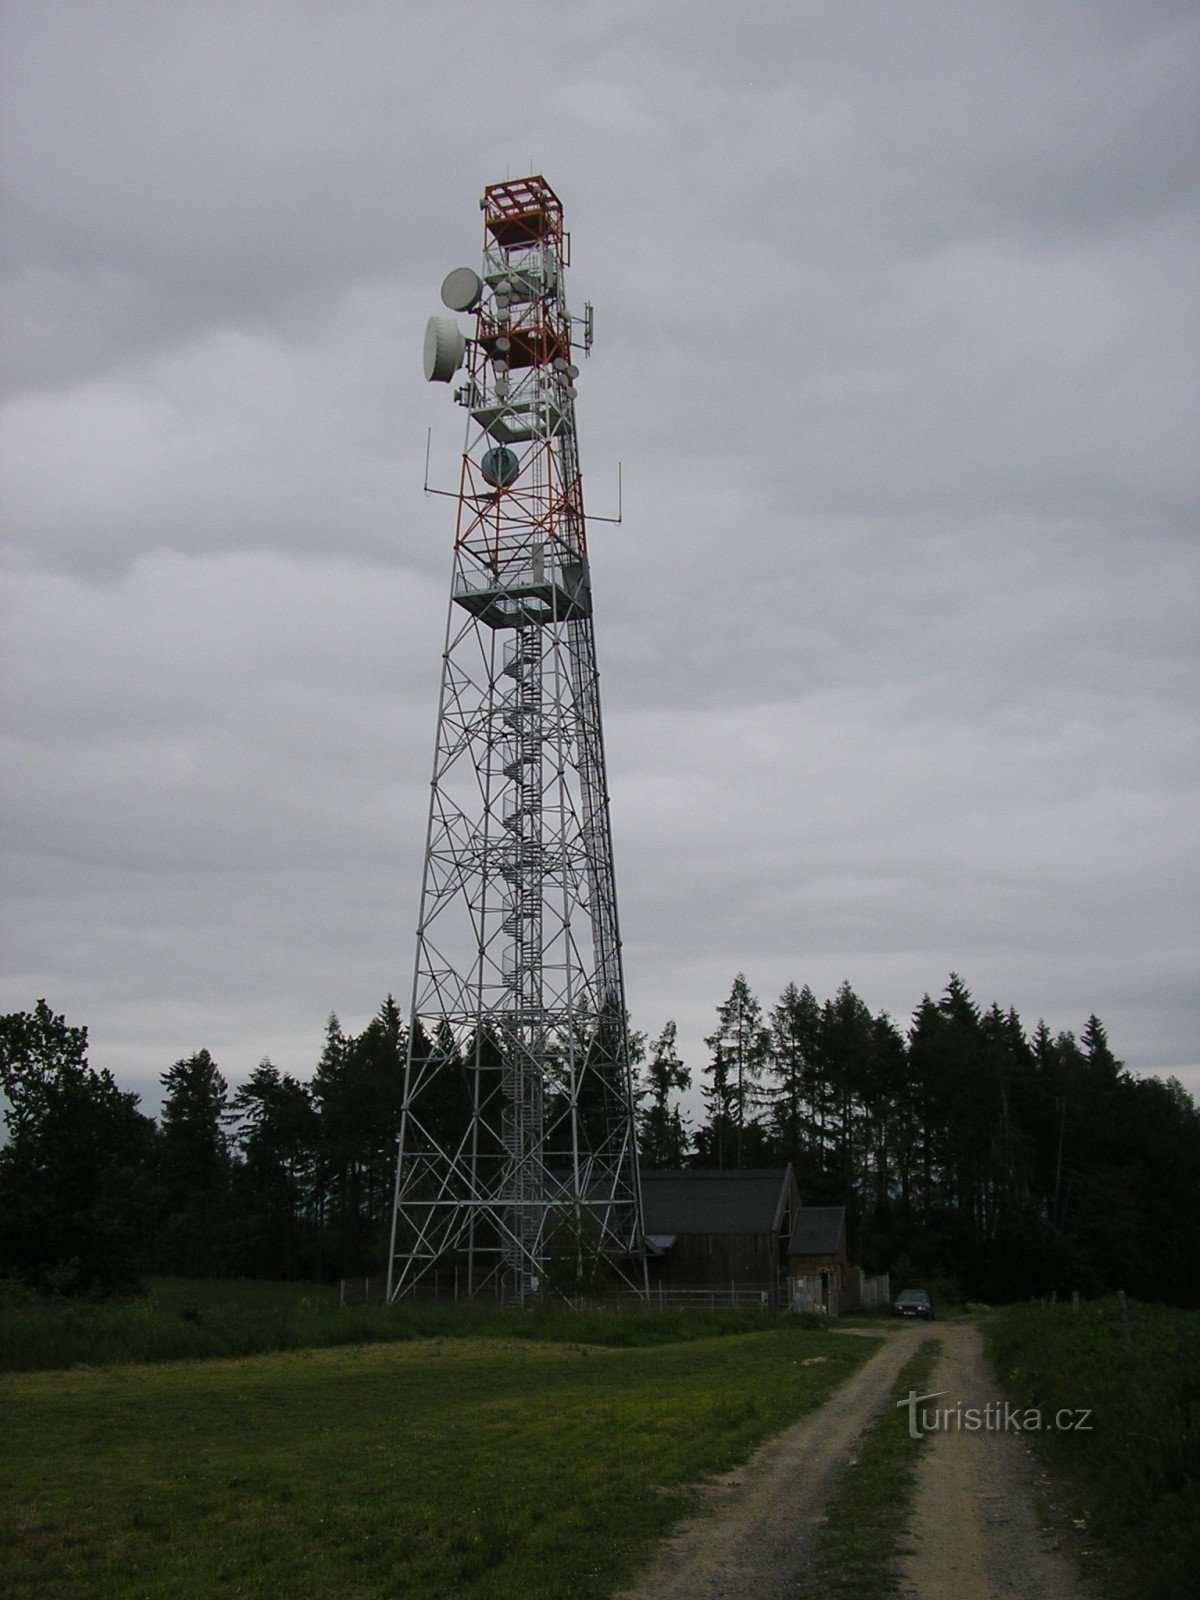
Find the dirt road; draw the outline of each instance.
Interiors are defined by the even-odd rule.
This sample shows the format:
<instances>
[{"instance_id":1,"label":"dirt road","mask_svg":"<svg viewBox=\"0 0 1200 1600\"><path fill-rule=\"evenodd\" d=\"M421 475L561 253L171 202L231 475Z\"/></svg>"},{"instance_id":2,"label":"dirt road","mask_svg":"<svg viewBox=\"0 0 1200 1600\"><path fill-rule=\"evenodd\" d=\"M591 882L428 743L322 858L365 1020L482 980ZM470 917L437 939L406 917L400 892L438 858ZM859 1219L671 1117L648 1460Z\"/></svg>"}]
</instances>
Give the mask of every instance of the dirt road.
<instances>
[{"instance_id":1,"label":"dirt road","mask_svg":"<svg viewBox=\"0 0 1200 1600\"><path fill-rule=\"evenodd\" d=\"M1082 1600L1086 1594L1068 1557L1042 1525L1036 1511L1037 1471L1022 1436L1009 1430L969 1431L954 1427L932 1434L923 1450L913 1510L912 1553L902 1561L903 1593L912 1600ZM998 1401L999 1391L985 1362L979 1330L970 1324L950 1324L938 1329L944 1352L928 1388L948 1391L928 1406L953 1410L958 1404L981 1412Z\"/></svg>"},{"instance_id":2,"label":"dirt road","mask_svg":"<svg viewBox=\"0 0 1200 1600\"><path fill-rule=\"evenodd\" d=\"M821 1408L759 1450L739 1472L705 1490L706 1506L683 1523L634 1587L621 1592L614 1600L791 1600L803 1575L806 1545L840 1470L844 1467L863 1428L887 1401L899 1371L914 1350L921 1334L915 1327L902 1329Z\"/></svg>"},{"instance_id":3,"label":"dirt road","mask_svg":"<svg viewBox=\"0 0 1200 1600\"><path fill-rule=\"evenodd\" d=\"M623 1591L613 1600L792 1600L804 1583L810 1537L863 1429L889 1400L898 1372L930 1330L907 1326L889 1331L884 1348L821 1409L761 1449L742 1470L706 1490L704 1507L682 1524L634 1586ZM1044 1531L1033 1508L1037 1475L1023 1441L1011 1432L936 1432L923 1449L915 1500L911 1552L902 1561L903 1593L912 1600L1086 1600L1068 1558ZM999 1394L986 1367L979 1332L969 1324L945 1324L933 1329L945 1351L929 1388L949 1392L929 1405L983 1408Z\"/></svg>"}]
</instances>

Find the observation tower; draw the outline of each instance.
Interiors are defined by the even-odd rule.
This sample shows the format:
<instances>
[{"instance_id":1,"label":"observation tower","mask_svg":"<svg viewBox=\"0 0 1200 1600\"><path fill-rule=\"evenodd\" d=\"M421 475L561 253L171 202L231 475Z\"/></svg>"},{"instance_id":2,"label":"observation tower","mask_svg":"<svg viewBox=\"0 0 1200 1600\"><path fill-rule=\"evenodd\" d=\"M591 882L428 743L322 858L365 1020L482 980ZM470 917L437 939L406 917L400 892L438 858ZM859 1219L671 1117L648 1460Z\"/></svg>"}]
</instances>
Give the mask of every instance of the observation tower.
<instances>
[{"instance_id":1,"label":"observation tower","mask_svg":"<svg viewBox=\"0 0 1200 1600\"><path fill-rule=\"evenodd\" d=\"M389 1301L431 1287L523 1305L539 1292L575 1293L616 1286L645 1292L646 1275L627 1029L585 523L576 434L576 354L592 347L592 312L572 318L563 291L570 244L559 199L542 177L533 176L484 189L482 269L458 267L442 283L442 302L455 316L430 318L424 346L425 377L449 385L467 415L419 920L389 1266Z\"/></svg>"}]
</instances>

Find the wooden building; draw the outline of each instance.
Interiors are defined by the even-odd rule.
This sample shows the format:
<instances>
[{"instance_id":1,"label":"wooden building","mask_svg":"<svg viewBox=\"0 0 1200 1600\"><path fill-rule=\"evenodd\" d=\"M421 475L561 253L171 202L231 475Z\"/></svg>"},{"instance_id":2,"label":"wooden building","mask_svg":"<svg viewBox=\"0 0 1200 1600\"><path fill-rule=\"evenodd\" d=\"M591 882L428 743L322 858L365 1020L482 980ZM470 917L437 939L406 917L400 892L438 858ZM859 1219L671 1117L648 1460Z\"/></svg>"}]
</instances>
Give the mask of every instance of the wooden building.
<instances>
[{"instance_id":1,"label":"wooden building","mask_svg":"<svg viewBox=\"0 0 1200 1600\"><path fill-rule=\"evenodd\" d=\"M748 1286L777 1294L786 1281L788 1247L801 1201L791 1164L780 1168L732 1170L646 1170L640 1175L651 1285L667 1288Z\"/></svg>"},{"instance_id":2,"label":"wooden building","mask_svg":"<svg viewBox=\"0 0 1200 1600\"><path fill-rule=\"evenodd\" d=\"M792 1303L796 1310L821 1312L833 1316L856 1307L860 1297L860 1272L849 1263L844 1206L801 1207L796 1213L787 1249L789 1286Z\"/></svg>"}]
</instances>

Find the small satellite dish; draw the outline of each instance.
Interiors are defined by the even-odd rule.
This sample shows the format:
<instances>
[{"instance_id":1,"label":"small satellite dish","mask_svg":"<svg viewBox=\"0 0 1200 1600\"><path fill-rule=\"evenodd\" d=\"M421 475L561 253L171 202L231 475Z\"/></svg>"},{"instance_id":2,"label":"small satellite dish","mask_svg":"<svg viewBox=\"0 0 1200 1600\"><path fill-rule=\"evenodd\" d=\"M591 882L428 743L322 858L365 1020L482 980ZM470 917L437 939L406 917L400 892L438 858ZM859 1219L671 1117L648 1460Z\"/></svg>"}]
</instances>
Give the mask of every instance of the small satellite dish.
<instances>
[{"instance_id":1,"label":"small satellite dish","mask_svg":"<svg viewBox=\"0 0 1200 1600\"><path fill-rule=\"evenodd\" d=\"M518 477L520 469L519 459L513 451L505 447L490 448L481 459L480 469L485 481L497 488L508 488Z\"/></svg>"},{"instance_id":2,"label":"small satellite dish","mask_svg":"<svg viewBox=\"0 0 1200 1600\"><path fill-rule=\"evenodd\" d=\"M467 341L458 326L451 320L434 316L429 319L425 333L423 357L425 377L427 381L449 382L453 375L462 364Z\"/></svg>"},{"instance_id":3,"label":"small satellite dish","mask_svg":"<svg viewBox=\"0 0 1200 1600\"><path fill-rule=\"evenodd\" d=\"M484 285L481 279L471 268L461 267L452 270L444 279L441 290L441 297L444 304L453 311L465 313L474 311L482 298Z\"/></svg>"}]
</instances>

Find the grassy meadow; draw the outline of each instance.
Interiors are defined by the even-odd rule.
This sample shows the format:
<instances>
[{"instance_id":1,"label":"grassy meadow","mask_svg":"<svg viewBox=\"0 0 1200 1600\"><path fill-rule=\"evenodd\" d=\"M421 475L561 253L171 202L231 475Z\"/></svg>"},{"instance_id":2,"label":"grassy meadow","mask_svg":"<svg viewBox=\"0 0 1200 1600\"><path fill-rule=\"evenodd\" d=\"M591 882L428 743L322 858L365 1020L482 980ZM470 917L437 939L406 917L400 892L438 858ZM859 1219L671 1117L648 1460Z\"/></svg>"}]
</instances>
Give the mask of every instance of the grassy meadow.
<instances>
[{"instance_id":1,"label":"grassy meadow","mask_svg":"<svg viewBox=\"0 0 1200 1600\"><path fill-rule=\"evenodd\" d=\"M575 1313L558 1301L528 1312L507 1312L493 1305L441 1301L392 1311L377 1305L339 1311L336 1286L230 1280L157 1279L142 1296L102 1302L41 1299L17 1286L0 1284L0 1372L181 1360L196 1360L383 1341L388 1342L433 1337L474 1337L545 1341L582 1341L619 1347L672 1342L760 1330L764 1324L760 1311L642 1312L634 1308Z\"/></svg>"},{"instance_id":2,"label":"grassy meadow","mask_svg":"<svg viewBox=\"0 0 1200 1600\"><path fill-rule=\"evenodd\" d=\"M13 1600L209 1600L214 1594L270 1598L569 1600L608 1595L688 1503L688 1485L742 1461L757 1444L819 1403L876 1349L874 1341L814 1331L785 1318L754 1317L752 1333L686 1318L545 1317L546 1332L517 1340L494 1311L483 1332L458 1323L454 1331L229 1358L9 1372L0 1377L6 1446L0 1465L0 1591ZM198 1307L184 1292L171 1316L230 1334L218 1304ZM258 1311L265 1325L313 1310L263 1291ZM245 1331L254 1313L237 1295L226 1314Z\"/></svg>"},{"instance_id":3,"label":"grassy meadow","mask_svg":"<svg viewBox=\"0 0 1200 1600\"><path fill-rule=\"evenodd\" d=\"M1013 1307L983 1324L990 1354L1010 1396L1052 1418L1061 1410L1091 1409L1088 1431L1045 1430L1028 1435L1045 1463L1068 1488L1071 1512L1085 1532L1084 1546L1109 1593L1146 1600L1191 1600L1200 1568L1200 1313L1134 1303L1129 1306L1132 1353L1125 1351L1117 1302L1111 1299L1084 1304L1075 1312L1068 1306Z\"/></svg>"}]
</instances>

